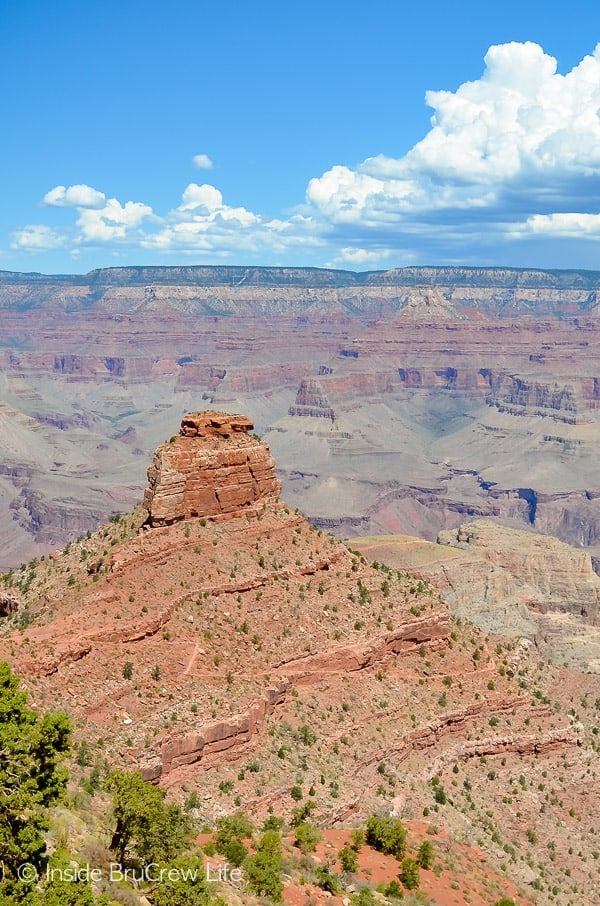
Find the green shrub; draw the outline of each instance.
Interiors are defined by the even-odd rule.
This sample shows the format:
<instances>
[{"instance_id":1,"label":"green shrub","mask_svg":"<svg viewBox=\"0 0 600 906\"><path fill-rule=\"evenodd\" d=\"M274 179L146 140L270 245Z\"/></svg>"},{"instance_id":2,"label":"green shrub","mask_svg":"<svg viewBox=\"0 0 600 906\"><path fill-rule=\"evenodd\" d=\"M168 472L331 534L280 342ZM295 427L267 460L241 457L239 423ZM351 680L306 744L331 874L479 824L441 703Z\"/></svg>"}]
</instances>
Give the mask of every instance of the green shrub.
<instances>
[{"instance_id":1,"label":"green shrub","mask_svg":"<svg viewBox=\"0 0 600 906\"><path fill-rule=\"evenodd\" d=\"M313 730L307 725L303 723L303 725L299 727L295 737L304 745L311 746L315 744L317 740L317 737Z\"/></svg>"},{"instance_id":2,"label":"green shrub","mask_svg":"<svg viewBox=\"0 0 600 906\"><path fill-rule=\"evenodd\" d=\"M424 869L430 869L433 863L433 859L434 853L433 846L430 841L425 839L419 847L417 855L417 864Z\"/></svg>"},{"instance_id":3,"label":"green shrub","mask_svg":"<svg viewBox=\"0 0 600 906\"><path fill-rule=\"evenodd\" d=\"M318 887L327 892L333 895L338 895L342 892L342 888L338 878L331 870L328 864L315 868L315 880Z\"/></svg>"},{"instance_id":4,"label":"green shrub","mask_svg":"<svg viewBox=\"0 0 600 906\"><path fill-rule=\"evenodd\" d=\"M345 846L338 852L338 857L343 871L351 873L355 873L358 869L358 859L356 851L349 846Z\"/></svg>"},{"instance_id":5,"label":"green shrub","mask_svg":"<svg viewBox=\"0 0 600 906\"><path fill-rule=\"evenodd\" d=\"M240 841L251 836L253 831L253 825L249 818L242 811L235 814L223 817L217 820L217 830L214 837L215 844L219 852L224 852L224 848L234 839Z\"/></svg>"},{"instance_id":6,"label":"green shrub","mask_svg":"<svg viewBox=\"0 0 600 906\"><path fill-rule=\"evenodd\" d=\"M281 878L282 864L282 853L281 840L278 833L273 830L268 830L262 837L257 847L257 852L253 855L247 857L243 864L245 880L249 888L259 896L266 896L277 902L282 901L283 883Z\"/></svg>"},{"instance_id":7,"label":"green shrub","mask_svg":"<svg viewBox=\"0 0 600 906\"><path fill-rule=\"evenodd\" d=\"M295 828L297 827L308 819L311 813L317 806L316 800L308 799L303 805L293 809L290 825Z\"/></svg>"},{"instance_id":8,"label":"green shrub","mask_svg":"<svg viewBox=\"0 0 600 906\"><path fill-rule=\"evenodd\" d=\"M355 828L351 833L351 841L352 839L351 847L355 852L359 852L360 848L364 845L366 837L365 836L365 831L361 828Z\"/></svg>"},{"instance_id":9,"label":"green shrub","mask_svg":"<svg viewBox=\"0 0 600 906\"><path fill-rule=\"evenodd\" d=\"M88 766L91 762L92 758L90 753L89 746L85 738L81 740L78 748L76 761L79 766L84 767Z\"/></svg>"},{"instance_id":10,"label":"green shrub","mask_svg":"<svg viewBox=\"0 0 600 906\"><path fill-rule=\"evenodd\" d=\"M314 852L317 844L321 840L322 835L319 829L308 822L303 822L296 827L294 843L303 853Z\"/></svg>"},{"instance_id":11,"label":"green shrub","mask_svg":"<svg viewBox=\"0 0 600 906\"><path fill-rule=\"evenodd\" d=\"M0 893L0 902L9 906L25 903L29 906L100 906L99 901L95 898L90 885L82 881L75 882L64 879L64 873L70 868L69 861L55 852L51 858L48 867L48 873L49 881L42 892L36 894L32 891L27 891L25 900L21 900L21 896L5 898Z\"/></svg>"},{"instance_id":12,"label":"green shrub","mask_svg":"<svg viewBox=\"0 0 600 906\"><path fill-rule=\"evenodd\" d=\"M437 803L442 805L446 804L447 800L446 794L444 789L441 785L437 785L434 790L434 798Z\"/></svg>"},{"instance_id":13,"label":"green shrub","mask_svg":"<svg viewBox=\"0 0 600 906\"><path fill-rule=\"evenodd\" d=\"M20 882L17 874L19 864L30 863L39 870L43 866L46 851L45 834L49 826L46 808L62 798L66 789L68 774L62 763L69 752L71 732L70 722L66 714L42 715L27 706L28 693L19 688L19 680L6 661L0 661L0 848L2 864L0 872L5 895L9 899L11 888L18 895L28 896L30 885L27 881Z\"/></svg>"},{"instance_id":14,"label":"green shrub","mask_svg":"<svg viewBox=\"0 0 600 906\"><path fill-rule=\"evenodd\" d=\"M390 816L373 816L368 819L366 827L366 842L375 849L386 854L393 854L398 860L403 858L406 848L407 832L401 821Z\"/></svg>"},{"instance_id":15,"label":"green shrub","mask_svg":"<svg viewBox=\"0 0 600 906\"><path fill-rule=\"evenodd\" d=\"M168 865L168 869L175 869L174 880L170 880L168 876L152 891L152 901L155 906L226 906L225 901L220 897L215 896L213 890L215 885L206 879L206 872L202 859L192 855L186 855ZM61 906L71 905L71 900L65 900Z\"/></svg>"},{"instance_id":16,"label":"green shrub","mask_svg":"<svg viewBox=\"0 0 600 906\"><path fill-rule=\"evenodd\" d=\"M240 840L234 837L226 844L220 850L223 854L228 862L237 867L241 866L248 855L248 850Z\"/></svg>"},{"instance_id":17,"label":"green shrub","mask_svg":"<svg viewBox=\"0 0 600 906\"><path fill-rule=\"evenodd\" d=\"M106 790L112 794L114 829L109 847L119 863L126 864L127 860L141 861L144 865L151 862L168 861L178 856L188 844L192 828L191 822L176 803L165 803L165 792L144 780L139 772L113 770L106 780Z\"/></svg>"},{"instance_id":18,"label":"green shrub","mask_svg":"<svg viewBox=\"0 0 600 906\"><path fill-rule=\"evenodd\" d=\"M351 902L353 906L378 906L377 902L371 890L367 888L363 888L360 892L353 896Z\"/></svg>"},{"instance_id":19,"label":"green shrub","mask_svg":"<svg viewBox=\"0 0 600 906\"><path fill-rule=\"evenodd\" d=\"M262 828L263 832L269 831L273 831L280 832L285 822L284 822L283 818L273 815L269 815L263 824Z\"/></svg>"},{"instance_id":20,"label":"green shrub","mask_svg":"<svg viewBox=\"0 0 600 906\"><path fill-rule=\"evenodd\" d=\"M416 861L409 857L403 859L399 876L401 881L407 889L414 890L418 888L420 883L420 876L419 867Z\"/></svg>"},{"instance_id":21,"label":"green shrub","mask_svg":"<svg viewBox=\"0 0 600 906\"><path fill-rule=\"evenodd\" d=\"M404 894L402 889L400 885L397 880L392 880L385 888L384 893L386 897L394 899L404 899Z\"/></svg>"}]
</instances>

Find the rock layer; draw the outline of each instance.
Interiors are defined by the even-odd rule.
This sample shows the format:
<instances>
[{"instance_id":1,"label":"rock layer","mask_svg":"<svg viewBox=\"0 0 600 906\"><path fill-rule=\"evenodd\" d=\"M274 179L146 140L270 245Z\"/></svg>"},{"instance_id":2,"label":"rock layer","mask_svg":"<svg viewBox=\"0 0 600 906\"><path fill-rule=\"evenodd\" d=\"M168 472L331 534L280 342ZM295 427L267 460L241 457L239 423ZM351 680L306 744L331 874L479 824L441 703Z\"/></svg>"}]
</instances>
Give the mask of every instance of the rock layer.
<instances>
[{"instance_id":1,"label":"rock layer","mask_svg":"<svg viewBox=\"0 0 600 906\"><path fill-rule=\"evenodd\" d=\"M480 519L440 533L437 544L406 536L375 536L353 539L353 543L365 556L374 557L389 565L414 571L432 583L455 616L473 623L482 630L521 639L521 645L530 640L545 657L581 670L600 673L600 581L588 552L563 543L554 538L509 528L485 519Z\"/></svg>"},{"instance_id":2,"label":"rock layer","mask_svg":"<svg viewBox=\"0 0 600 906\"><path fill-rule=\"evenodd\" d=\"M475 550L488 563L504 568L512 576L515 588L520 587L523 599L529 609L537 613L557 611L570 613L593 625L598 624L600 603L600 579L594 571L589 553L572 547L551 537L516 530L497 525L489 520L478 520L439 534L438 543L450 545L465 551Z\"/></svg>"},{"instance_id":3,"label":"rock layer","mask_svg":"<svg viewBox=\"0 0 600 906\"><path fill-rule=\"evenodd\" d=\"M169 524L186 518L211 516L236 513L260 501L275 500L280 492L280 484L276 476L274 461L266 445L248 434L254 424L247 418L212 412L187 414L181 422L180 435L158 448L148 472L149 484L144 497L144 506L148 511L148 523L152 526Z\"/></svg>"},{"instance_id":4,"label":"rock layer","mask_svg":"<svg viewBox=\"0 0 600 906\"><path fill-rule=\"evenodd\" d=\"M288 503L339 535L406 531L431 539L475 514L554 535L600 556L600 496L596 452L600 437L600 332L599 273L520 271L507 269L413 268L366 274L317 269L187 268L117 268L69 278L0 273L0 379L0 569L17 565L94 529L104 518L130 510L145 488L148 459L185 412L198 407L247 413L272 446Z\"/></svg>"},{"instance_id":5,"label":"rock layer","mask_svg":"<svg viewBox=\"0 0 600 906\"><path fill-rule=\"evenodd\" d=\"M375 564L325 534L275 498L278 487L267 448L250 435L251 421L210 411L184 417L180 435L157 451L147 503L155 519L174 520L163 526L148 524L148 509L121 516L61 552L0 577L0 589L7 611L16 598L19 610L0 618L0 658L9 660L38 709L66 710L72 719L76 744L83 739L112 766L141 771L180 800L194 791L194 815L202 825L243 807L259 825L272 812L291 823L300 783L316 824L366 817L393 808L398 815L425 814L433 806L450 833L488 841L489 858L503 866L508 852L495 843L497 826L505 838L524 848L526 829L535 827L541 841L537 850L522 849L543 865L544 880L559 890L552 902L568 902L566 882L590 893L582 906L600 901L588 877L595 842L588 829L599 824L598 798L590 795L597 745L592 703L599 699L598 676L579 676L541 661L537 642L490 640L472 625L450 624L448 608L427 582L386 565L382 554ZM204 519L190 517L201 480L222 505L222 486L240 498L239 508ZM473 553L452 546L429 545L463 565ZM578 565L578 594L593 580L586 562ZM543 862L548 838L557 839L556 863ZM509 572L480 554L481 569ZM515 856L510 869L519 872L522 862ZM582 856L574 861L566 846Z\"/></svg>"}]
</instances>

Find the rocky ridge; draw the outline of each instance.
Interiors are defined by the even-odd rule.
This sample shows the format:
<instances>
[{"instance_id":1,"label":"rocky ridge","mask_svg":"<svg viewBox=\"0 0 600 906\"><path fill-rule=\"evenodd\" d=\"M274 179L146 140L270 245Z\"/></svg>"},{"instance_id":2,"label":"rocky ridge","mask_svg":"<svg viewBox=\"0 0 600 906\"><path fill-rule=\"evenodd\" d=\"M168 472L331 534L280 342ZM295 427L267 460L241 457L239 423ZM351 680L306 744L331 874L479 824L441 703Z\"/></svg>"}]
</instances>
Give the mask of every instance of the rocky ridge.
<instances>
[{"instance_id":1,"label":"rocky ridge","mask_svg":"<svg viewBox=\"0 0 600 906\"><path fill-rule=\"evenodd\" d=\"M0 653L21 675L37 706L66 708L94 757L139 770L181 800L196 792L199 820L210 821L241 806L262 820L272 808L289 819L301 787L302 801L314 801L312 820L330 825L363 817L371 811L394 810L406 818L437 808L436 819L461 841L477 841L496 870L509 860L511 877L532 895L529 884L539 877L511 844L508 855L501 838L526 845L525 830L534 824L541 841L534 855L544 871L536 901L547 903L554 884L566 904L574 883L593 904L598 889L587 828L600 817L590 790L595 752L593 703L598 696L597 679L541 662L534 647L488 635L452 620L447 606L425 580L367 559L316 528L277 499L267 447L249 435L250 420L212 411L184 416L180 434L156 453L146 504L46 558L0 578L3 594L18 603L0 622ZM211 513L216 495L203 497L208 509L191 510L197 486L217 488L228 473L240 476L235 507ZM246 476L247 463L269 463L261 497ZM564 773L551 800L542 798L546 775L557 776L559 763ZM546 845L559 821L566 827L549 860ZM172 489L175 474L184 476L183 492L163 494L161 475ZM229 473L231 450L243 449L246 459ZM514 810L516 776L522 775L527 786ZM444 806L434 796L439 783L446 789ZM572 859L568 846L588 859Z\"/></svg>"},{"instance_id":2,"label":"rocky ridge","mask_svg":"<svg viewBox=\"0 0 600 906\"><path fill-rule=\"evenodd\" d=\"M475 301L475 308L482 307L482 296L489 295L489 301L483 309L502 311L553 311L553 305L561 306L575 302L580 310L587 311L596 307L600 271L556 271L508 268L444 267L407 267L383 271L361 272L313 268L242 267L216 266L165 267L117 267L97 270L81 275L52 275L0 272L0 306L9 308L15 306L22 308L53 302L59 308L74 308L102 303L107 306L118 304L119 290L125 287L131 299L141 292L141 298L149 307L161 297L176 300L179 288L197 291L191 304L212 306L222 312L228 309L228 298L248 302L248 291L266 287L279 303L280 314L289 313L291 299L296 294L305 301L314 302L305 292L312 290L339 292L342 300L347 297L350 311L369 309L375 300L389 298L394 307L401 308L420 298L424 305L445 308L448 301L461 304ZM214 291L203 300L203 288Z\"/></svg>"}]
</instances>

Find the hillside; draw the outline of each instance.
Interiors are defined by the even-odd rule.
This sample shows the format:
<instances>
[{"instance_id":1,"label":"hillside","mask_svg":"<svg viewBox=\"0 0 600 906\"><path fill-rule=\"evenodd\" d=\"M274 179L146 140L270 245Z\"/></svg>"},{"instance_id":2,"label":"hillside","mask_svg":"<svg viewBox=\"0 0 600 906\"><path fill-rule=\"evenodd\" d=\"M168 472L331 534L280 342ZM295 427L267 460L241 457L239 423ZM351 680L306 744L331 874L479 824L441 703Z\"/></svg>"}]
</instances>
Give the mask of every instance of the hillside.
<instances>
[{"instance_id":1,"label":"hillside","mask_svg":"<svg viewBox=\"0 0 600 906\"><path fill-rule=\"evenodd\" d=\"M600 802L596 794L598 678L544 663L530 644L489 635L456 620L428 582L364 558L311 524L281 501L271 452L252 432L251 420L212 411L185 415L179 434L156 449L143 505L54 554L3 576L0 658L8 659L39 707L67 709L92 758L141 772L182 802L195 793L198 819L208 823L241 807L259 821L273 812L288 821L294 809L308 802L311 819L325 828L349 827L374 812L392 812L414 822L415 834L435 823L448 849L448 883L456 884L456 903L474 902L469 877L450 872L451 855L472 846L490 887L481 902L493 903L514 882L521 891L519 902L593 904L600 896L593 829L598 826Z\"/></svg>"}]
</instances>

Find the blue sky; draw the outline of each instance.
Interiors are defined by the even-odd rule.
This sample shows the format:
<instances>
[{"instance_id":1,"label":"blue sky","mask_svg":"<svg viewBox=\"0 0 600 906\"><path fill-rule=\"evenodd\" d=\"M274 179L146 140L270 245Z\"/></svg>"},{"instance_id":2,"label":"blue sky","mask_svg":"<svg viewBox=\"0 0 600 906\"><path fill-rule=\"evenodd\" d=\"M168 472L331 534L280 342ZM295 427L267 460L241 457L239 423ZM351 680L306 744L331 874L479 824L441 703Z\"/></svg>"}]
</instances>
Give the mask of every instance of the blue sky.
<instances>
[{"instance_id":1,"label":"blue sky","mask_svg":"<svg viewBox=\"0 0 600 906\"><path fill-rule=\"evenodd\" d=\"M273 2L110 0L88 4L71 0L0 0L0 66L2 119L0 211L0 270L84 272L96 267L130 264L214 263L329 266L370 270L418 263L600 268L600 14L597 2L456 2L403 3L398 0Z\"/></svg>"}]
</instances>

